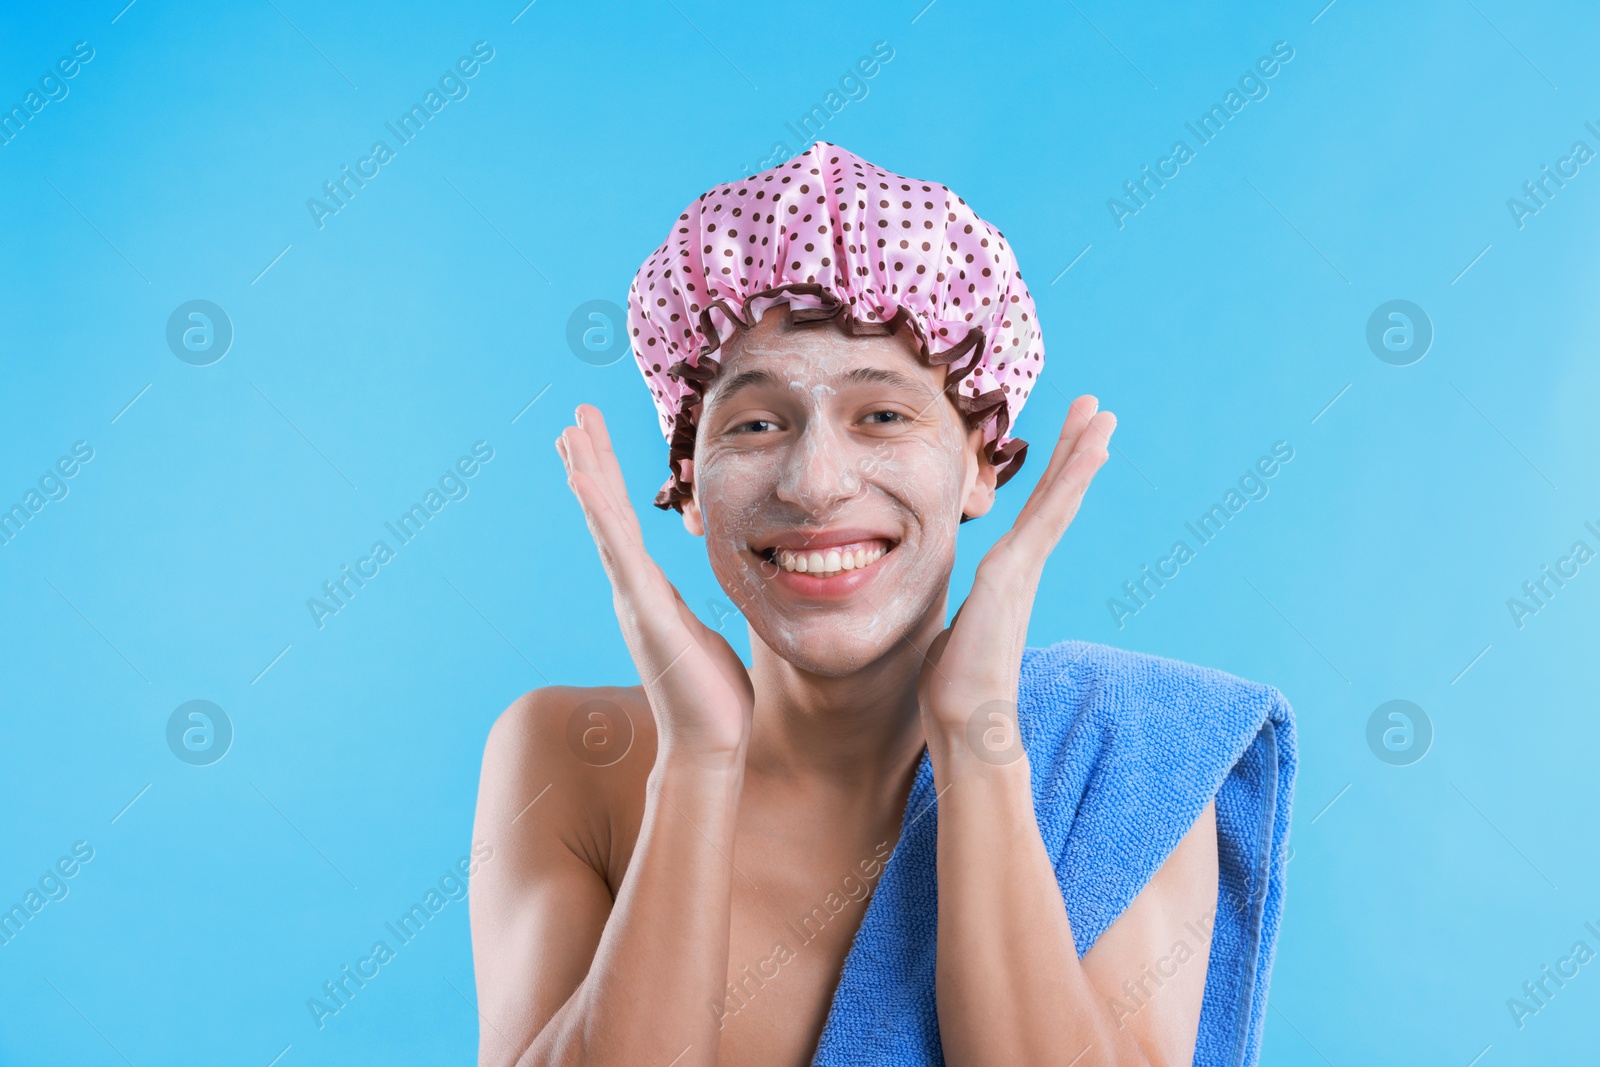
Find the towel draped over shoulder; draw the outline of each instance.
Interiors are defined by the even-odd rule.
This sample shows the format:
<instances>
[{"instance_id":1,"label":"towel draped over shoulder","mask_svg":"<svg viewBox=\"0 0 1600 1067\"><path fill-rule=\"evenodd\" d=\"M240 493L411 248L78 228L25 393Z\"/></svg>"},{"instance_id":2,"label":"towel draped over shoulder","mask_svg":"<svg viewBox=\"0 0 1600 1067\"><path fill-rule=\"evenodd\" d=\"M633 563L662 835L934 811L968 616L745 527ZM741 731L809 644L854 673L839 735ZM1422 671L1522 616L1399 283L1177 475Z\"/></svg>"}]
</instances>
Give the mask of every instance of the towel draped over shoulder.
<instances>
[{"instance_id":1,"label":"towel draped over shoulder","mask_svg":"<svg viewBox=\"0 0 1600 1067\"><path fill-rule=\"evenodd\" d=\"M1122 913L1215 797L1219 860L1219 889L1194 1064L1198 1067L1249 1067L1257 1062L1283 894L1290 807L1296 763L1293 712L1278 690L1207 668L1078 641L1024 651L1019 690L1019 730L1030 764L1038 827L1054 865L1080 957ZM943 1064L935 996L937 810L931 764L924 751L907 803L900 839L881 876L845 963L813 1064L817 1067Z\"/></svg>"}]
</instances>

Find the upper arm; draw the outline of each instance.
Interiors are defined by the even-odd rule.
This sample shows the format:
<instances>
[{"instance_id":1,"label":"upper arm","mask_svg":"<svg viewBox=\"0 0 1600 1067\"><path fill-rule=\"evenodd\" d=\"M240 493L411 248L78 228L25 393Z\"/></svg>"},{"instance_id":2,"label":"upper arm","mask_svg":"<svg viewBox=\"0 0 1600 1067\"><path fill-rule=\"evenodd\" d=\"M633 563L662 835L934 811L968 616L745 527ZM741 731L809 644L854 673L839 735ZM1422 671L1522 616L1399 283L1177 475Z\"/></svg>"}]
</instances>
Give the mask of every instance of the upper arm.
<instances>
[{"instance_id":1,"label":"upper arm","mask_svg":"<svg viewBox=\"0 0 1600 1067\"><path fill-rule=\"evenodd\" d=\"M1083 968L1098 994L1107 1000L1121 1027L1131 1031L1153 1063L1163 1065L1191 1064L1194 1054L1218 895L1218 863L1214 804L1212 800L1147 885L1082 958Z\"/></svg>"},{"instance_id":2,"label":"upper arm","mask_svg":"<svg viewBox=\"0 0 1600 1067\"><path fill-rule=\"evenodd\" d=\"M483 761L473 839L492 846L492 858L480 866L470 883L471 934L481 1022L480 1064L513 1064L586 977L613 901L602 871L574 847L575 831L586 823L585 805L594 803L593 794L579 791L563 739L568 697L559 690L543 689L524 695L502 714L489 734Z\"/></svg>"}]
</instances>

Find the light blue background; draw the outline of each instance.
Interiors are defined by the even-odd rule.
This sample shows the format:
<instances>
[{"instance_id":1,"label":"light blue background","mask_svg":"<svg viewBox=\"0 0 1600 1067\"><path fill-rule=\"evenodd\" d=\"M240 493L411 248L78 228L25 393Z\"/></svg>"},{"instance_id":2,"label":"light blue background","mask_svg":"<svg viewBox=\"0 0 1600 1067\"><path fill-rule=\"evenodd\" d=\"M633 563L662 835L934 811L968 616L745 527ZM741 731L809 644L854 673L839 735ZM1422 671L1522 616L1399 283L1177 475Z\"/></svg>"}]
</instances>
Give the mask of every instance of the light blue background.
<instances>
[{"instance_id":1,"label":"light blue background","mask_svg":"<svg viewBox=\"0 0 1600 1067\"><path fill-rule=\"evenodd\" d=\"M697 541L648 503L667 472L655 415L631 359L596 368L568 350L567 317L584 300L623 301L633 272L693 196L800 142L787 128L881 39L895 54L821 134L892 170L948 183L1012 240L1039 305L1048 365L1017 432L1047 444L1075 394L1092 391L1121 418L1116 451L1043 578L1030 643L1078 637L1213 665L1281 688L1297 711L1301 758L1286 903L1263 1064L1544 1064L1593 1057L1600 963L1591 963L1519 1031L1505 1002L1600 922L1594 769L1600 563L1590 564L1519 630L1505 603L1600 521L1595 407L1600 163L1591 163L1519 230L1505 203L1600 121L1599 13L1573 5L1477 0L1125 7L1108 3L775 8L669 0L609 11L558 1L348 7L262 0L232 6L113 0L3 17L0 99L9 109L79 39L96 55L0 154L4 387L0 392L0 505L10 507L79 439L96 455L0 554L3 611L0 905L9 906L80 839L96 855L0 954L0 1062L10 1065L468 1063L478 1034L465 902L452 903L319 1032L305 1004L468 851L479 757L492 720L518 694L542 683L633 683L605 579L550 444L579 400L609 416L651 550L707 620L726 608ZM496 50L468 88L319 230L305 204L480 39ZM304 604L481 439L495 459L321 630ZM1118 629L1106 604L1280 439L1295 458L1155 599ZM1121 230L1105 204L1280 39L1295 58ZM225 307L237 334L225 359L204 368L178 361L163 338L172 309L197 297ZM1390 367L1366 348L1368 314L1396 297L1425 307L1437 336L1421 363ZM166 718L188 699L215 700L237 732L223 761L197 769L167 749ZM1413 766L1380 763L1364 738L1371 710L1395 697L1422 705L1437 735ZM953 602L1042 469L1043 445L991 516L964 528ZM737 614L723 630L747 648Z\"/></svg>"}]
</instances>

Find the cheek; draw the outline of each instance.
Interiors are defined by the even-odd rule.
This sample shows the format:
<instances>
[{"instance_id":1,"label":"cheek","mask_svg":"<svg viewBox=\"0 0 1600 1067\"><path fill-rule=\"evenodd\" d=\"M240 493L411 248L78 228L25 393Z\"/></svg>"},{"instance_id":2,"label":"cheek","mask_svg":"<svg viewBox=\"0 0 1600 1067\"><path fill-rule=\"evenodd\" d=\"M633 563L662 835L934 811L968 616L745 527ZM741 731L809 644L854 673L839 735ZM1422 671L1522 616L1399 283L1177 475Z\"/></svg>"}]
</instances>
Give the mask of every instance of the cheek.
<instances>
[{"instance_id":1,"label":"cheek","mask_svg":"<svg viewBox=\"0 0 1600 1067\"><path fill-rule=\"evenodd\" d=\"M745 550L776 475L776 466L771 457L758 454L735 456L713 454L697 455L695 464L696 496L703 518L707 553L714 572L730 595L748 599L758 593L761 583Z\"/></svg>"},{"instance_id":2,"label":"cheek","mask_svg":"<svg viewBox=\"0 0 1600 1067\"><path fill-rule=\"evenodd\" d=\"M696 454L695 465L696 494L704 517L708 541L715 537L726 538L747 529L776 480L778 471L777 457L771 452L751 452L737 455L712 451Z\"/></svg>"},{"instance_id":3,"label":"cheek","mask_svg":"<svg viewBox=\"0 0 1600 1067\"><path fill-rule=\"evenodd\" d=\"M877 462L870 483L900 501L917 518L916 531L923 548L932 548L932 541L953 542L955 525L959 520L961 498L967 475L964 437L946 424L937 436L897 442L886 458ZM947 516L954 516L954 522L946 522Z\"/></svg>"}]
</instances>

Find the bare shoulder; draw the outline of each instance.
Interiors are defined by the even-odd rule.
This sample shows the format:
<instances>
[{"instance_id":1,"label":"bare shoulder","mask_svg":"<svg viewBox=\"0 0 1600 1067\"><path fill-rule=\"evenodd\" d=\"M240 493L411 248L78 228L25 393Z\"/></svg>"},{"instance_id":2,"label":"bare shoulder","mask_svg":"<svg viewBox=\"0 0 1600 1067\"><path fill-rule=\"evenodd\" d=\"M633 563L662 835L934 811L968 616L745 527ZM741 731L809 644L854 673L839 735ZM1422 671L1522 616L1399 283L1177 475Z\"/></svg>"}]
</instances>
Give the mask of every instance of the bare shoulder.
<instances>
[{"instance_id":1,"label":"bare shoulder","mask_svg":"<svg viewBox=\"0 0 1600 1067\"><path fill-rule=\"evenodd\" d=\"M469 882L474 967L483 1017L495 1022L484 1027L479 1059L482 1064L513 1063L579 986L591 963L638 836L646 785L656 749L654 721L641 688L552 686L529 691L504 709L491 729L485 747L473 835L475 856L483 848L480 866Z\"/></svg>"},{"instance_id":2,"label":"bare shoulder","mask_svg":"<svg viewBox=\"0 0 1600 1067\"><path fill-rule=\"evenodd\" d=\"M655 723L642 687L608 687L547 686L529 691L512 702L496 719L486 742L479 788L477 822L481 833L512 847L527 842L534 825L546 827L603 874L615 874L615 862L631 851L631 830L642 813L643 790L656 753Z\"/></svg>"},{"instance_id":3,"label":"bare shoulder","mask_svg":"<svg viewBox=\"0 0 1600 1067\"><path fill-rule=\"evenodd\" d=\"M569 761L587 769L620 766L642 741L653 753L656 724L641 686L618 687L547 686L528 691L512 702L497 718L486 743L485 760L532 761L554 771L559 764Z\"/></svg>"}]
</instances>

